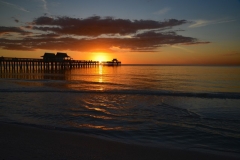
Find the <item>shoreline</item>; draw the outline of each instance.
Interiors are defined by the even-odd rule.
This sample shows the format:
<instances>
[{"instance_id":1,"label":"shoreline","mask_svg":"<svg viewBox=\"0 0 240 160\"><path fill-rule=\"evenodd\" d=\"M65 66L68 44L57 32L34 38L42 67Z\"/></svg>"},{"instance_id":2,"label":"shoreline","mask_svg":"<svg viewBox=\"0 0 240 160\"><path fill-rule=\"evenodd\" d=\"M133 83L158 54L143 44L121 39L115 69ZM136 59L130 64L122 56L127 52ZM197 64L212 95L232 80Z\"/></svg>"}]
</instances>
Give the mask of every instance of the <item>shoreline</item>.
<instances>
[{"instance_id":1,"label":"shoreline","mask_svg":"<svg viewBox=\"0 0 240 160\"><path fill-rule=\"evenodd\" d=\"M239 159L238 156L222 154L195 151L191 150L182 149L176 149L164 147L155 147L145 146L134 144L130 144L112 141L89 136L80 134L74 132L70 132L55 130L42 129L34 127L28 126L24 126L15 124L11 124L0 122L1 129L0 136L0 159L10 160L13 159L76 159L101 160L103 159L108 160L112 159L116 160L127 159L149 160L162 159L168 160L173 159L178 160L182 159L189 160L187 159L201 160L203 159L208 160L212 159L225 160L225 159L232 160Z\"/></svg>"}]
</instances>

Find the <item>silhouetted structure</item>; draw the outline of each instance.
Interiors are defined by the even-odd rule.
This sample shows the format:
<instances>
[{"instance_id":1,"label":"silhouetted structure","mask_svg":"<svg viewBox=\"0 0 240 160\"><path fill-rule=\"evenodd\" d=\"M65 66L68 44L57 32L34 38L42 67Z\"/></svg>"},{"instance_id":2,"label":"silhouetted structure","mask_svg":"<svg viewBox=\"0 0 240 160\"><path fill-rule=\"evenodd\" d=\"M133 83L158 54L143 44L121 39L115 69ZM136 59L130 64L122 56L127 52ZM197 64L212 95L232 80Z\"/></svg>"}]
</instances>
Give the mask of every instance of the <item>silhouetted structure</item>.
<instances>
[{"instance_id":1,"label":"silhouetted structure","mask_svg":"<svg viewBox=\"0 0 240 160\"><path fill-rule=\"evenodd\" d=\"M42 59L45 61L54 61L56 56L55 57L55 53L46 53L42 56L40 56L44 58Z\"/></svg>"},{"instance_id":2,"label":"silhouetted structure","mask_svg":"<svg viewBox=\"0 0 240 160\"><path fill-rule=\"evenodd\" d=\"M72 60L72 58L65 53L58 52L56 55L53 53L46 53L42 56L40 56L44 58L43 59L31 58L22 58L4 57L0 57L0 71L5 70L3 71L18 70L56 70L76 68L89 67L94 67L100 65L99 61L85 60ZM114 59L111 61L102 62L103 65L112 66L117 66L121 65L121 62L116 59Z\"/></svg>"},{"instance_id":3,"label":"silhouetted structure","mask_svg":"<svg viewBox=\"0 0 240 160\"><path fill-rule=\"evenodd\" d=\"M71 60L70 56L66 55L68 54L66 53L57 52L56 57L56 61L70 60Z\"/></svg>"},{"instance_id":4,"label":"silhouetted structure","mask_svg":"<svg viewBox=\"0 0 240 160\"><path fill-rule=\"evenodd\" d=\"M46 53L42 56L40 56L44 58L42 59L46 62L56 61L60 62L66 60L71 60L71 57L66 54L68 53L65 53L57 52L56 56L55 53Z\"/></svg>"},{"instance_id":5,"label":"silhouetted structure","mask_svg":"<svg viewBox=\"0 0 240 160\"><path fill-rule=\"evenodd\" d=\"M115 58L111 61L102 62L103 65L112 66L117 66L121 65L121 61L119 61Z\"/></svg>"}]
</instances>

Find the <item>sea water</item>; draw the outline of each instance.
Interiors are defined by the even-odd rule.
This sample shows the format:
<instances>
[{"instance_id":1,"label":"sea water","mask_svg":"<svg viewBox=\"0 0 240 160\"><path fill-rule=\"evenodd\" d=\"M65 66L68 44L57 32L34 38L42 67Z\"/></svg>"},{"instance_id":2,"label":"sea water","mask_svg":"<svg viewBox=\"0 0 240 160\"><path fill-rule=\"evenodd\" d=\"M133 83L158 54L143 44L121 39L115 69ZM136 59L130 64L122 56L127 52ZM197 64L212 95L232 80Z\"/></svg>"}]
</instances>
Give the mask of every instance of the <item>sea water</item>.
<instances>
[{"instance_id":1,"label":"sea water","mask_svg":"<svg viewBox=\"0 0 240 160\"><path fill-rule=\"evenodd\" d=\"M127 143L136 143L146 145L160 145L175 146L188 149L202 149L212 151L217 151L240 154L240 67L194 66L166 66L144 65L124 65L116 67L101 66L97 67L55 71L55 70L44 71L38 70L20 71L0 71L0 122L12 123L80 133Z\"/></svg>"}]
</instances>

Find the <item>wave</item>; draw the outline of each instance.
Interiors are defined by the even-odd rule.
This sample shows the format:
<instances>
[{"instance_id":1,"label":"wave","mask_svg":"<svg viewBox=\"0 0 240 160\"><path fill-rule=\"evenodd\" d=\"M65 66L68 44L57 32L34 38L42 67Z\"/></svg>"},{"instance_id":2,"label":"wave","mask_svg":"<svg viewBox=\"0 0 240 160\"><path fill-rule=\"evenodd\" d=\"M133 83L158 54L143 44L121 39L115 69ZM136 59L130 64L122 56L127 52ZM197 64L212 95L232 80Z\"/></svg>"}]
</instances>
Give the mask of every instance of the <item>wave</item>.
<instances>
[{"instance_id":1,"label":"wave","mask_svg":"<svg viewBox=\"0 0 240 160\"><path fill-rule=\"evenodd\" d=\"M240 99L240 93L228 92L213 92L205 93L185 92L180 92L164 91L144 90L98 90L75 90L63 88L62 89L48 88L39 88L35 87L33 88L13 88L7 89L9 88L4 89L0 89L0 92L46 92L65 93L79 93L98 94L118 94L135 95L133 94L139 95L143 95L162 96L167 96L184 97L203 98L208 98L227 99Z\"/></svg>"}]
</instances>

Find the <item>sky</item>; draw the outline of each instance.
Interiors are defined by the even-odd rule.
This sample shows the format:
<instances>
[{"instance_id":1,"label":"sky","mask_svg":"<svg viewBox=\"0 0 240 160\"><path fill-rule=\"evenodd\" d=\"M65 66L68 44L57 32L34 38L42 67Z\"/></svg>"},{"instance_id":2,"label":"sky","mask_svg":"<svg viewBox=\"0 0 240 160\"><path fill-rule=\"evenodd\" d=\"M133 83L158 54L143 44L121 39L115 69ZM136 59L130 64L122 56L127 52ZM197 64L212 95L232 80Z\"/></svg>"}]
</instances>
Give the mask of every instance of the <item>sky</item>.
<instances>
[{"instance_id":1,"label":"sky","mask_svg":"<svg viewBox=\"0 0 240 160\"><path fill-rule=\"evenodd\" d=\"M124 64L174 64L193 65L240 65L240 0L67 0L0 0L0 56L8 57L40 58L45 53L53 53L62 52L66 53L74 59L79 60L95 60L104 61L116 58Z\"/></svg>"}]
</instances>

